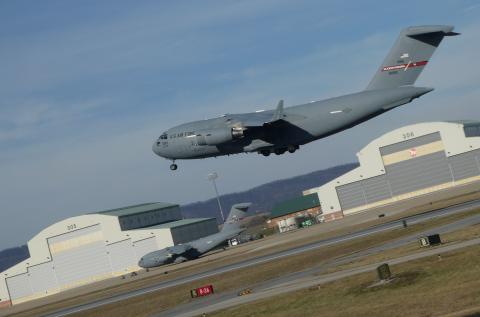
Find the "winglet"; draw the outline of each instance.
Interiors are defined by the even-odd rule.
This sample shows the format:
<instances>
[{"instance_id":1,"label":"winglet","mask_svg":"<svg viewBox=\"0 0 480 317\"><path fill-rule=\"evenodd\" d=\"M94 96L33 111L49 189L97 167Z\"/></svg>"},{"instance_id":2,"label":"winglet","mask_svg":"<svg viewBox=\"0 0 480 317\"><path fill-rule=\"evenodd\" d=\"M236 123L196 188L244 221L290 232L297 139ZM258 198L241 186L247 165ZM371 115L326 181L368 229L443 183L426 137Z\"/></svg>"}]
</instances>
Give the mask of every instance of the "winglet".
<instances>
[{"instance_id":1,"label":"winglet","mask_svg":"<svg viewBox=\"0 0 480 317\"><path fill-rule=\"evenodd\" d=\"M283 105L284 104L283 100L280 100L278 104L274 114L272 118L272 121L274 121L278 120L283 119L284 115L283 110L284 110Z\"/></svg>"}]
</instances>

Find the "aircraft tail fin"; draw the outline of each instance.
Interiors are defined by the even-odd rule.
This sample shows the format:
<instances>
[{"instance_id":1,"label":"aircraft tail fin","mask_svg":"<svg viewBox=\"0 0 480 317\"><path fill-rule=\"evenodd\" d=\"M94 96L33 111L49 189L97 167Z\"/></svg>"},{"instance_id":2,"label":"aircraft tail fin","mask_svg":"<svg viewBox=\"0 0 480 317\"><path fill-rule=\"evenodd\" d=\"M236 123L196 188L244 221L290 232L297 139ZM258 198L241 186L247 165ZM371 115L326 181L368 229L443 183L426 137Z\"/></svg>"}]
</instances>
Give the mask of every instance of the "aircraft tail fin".
<instances>
[{"instance_id":1,"label":"aircraft tail fin","mask_svg":"<svg viewBox=\"0 0 480 317\"><path fill-rule=\"evenodd\" d=\"M284 116L284 104L283 100L280 100L275 111L271 121L274 121L282 119Z\"/></svg>"},{"instance_id":2,"label":"aircraft tail fin","mask_svg":"<svg viewBox=\"0 0 480 317\"><path fill-rule=\"evenodd\" d=\"M445 36L450 36L459 35L453 31L454 27L445 25L431 25L427 26L414 26L403 29L392 48L375 75L365 90L393 88L406 85L413 85L434 52Z\"/></svg>"},{"instance_id":3,"label":"aircraft tail fin","mask_svg":"<svg viewBox=\"0 0 480 317\"><path fill-rule=\"evenodd\" d=\"M251 203L240 203L232 206L229 214L224 224L223 225L222 231L226 231L237 230L240 228L240 221L245 217L248 210L251 205Z\"/></svg>"}]
</instances>

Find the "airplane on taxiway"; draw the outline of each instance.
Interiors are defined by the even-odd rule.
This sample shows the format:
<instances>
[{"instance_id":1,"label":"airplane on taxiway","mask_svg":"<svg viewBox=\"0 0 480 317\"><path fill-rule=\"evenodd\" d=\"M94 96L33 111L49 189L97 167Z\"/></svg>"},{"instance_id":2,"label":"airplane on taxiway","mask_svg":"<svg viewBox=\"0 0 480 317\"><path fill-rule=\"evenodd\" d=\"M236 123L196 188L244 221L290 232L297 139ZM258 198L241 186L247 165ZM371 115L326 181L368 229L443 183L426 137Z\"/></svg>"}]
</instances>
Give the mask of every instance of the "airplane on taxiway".
<instances>
[{"instance_id":1,"label":"airplane on taxiway","mask_svg":"<svg viewBox=\"0 0 480 317\"><path fill-rule=\"evenodd\" d=\"M232 206L229 215L220 232L183 244L179 244L174 246L148 253L141 258L138 265L143 268L150 268L173 263L180 263L197 258L203 254L222 245L227 241L237 236L246 229L241 226L241 221L245 216L251 204L249 203L240 203Z\"/></svg>"}]
</instances>

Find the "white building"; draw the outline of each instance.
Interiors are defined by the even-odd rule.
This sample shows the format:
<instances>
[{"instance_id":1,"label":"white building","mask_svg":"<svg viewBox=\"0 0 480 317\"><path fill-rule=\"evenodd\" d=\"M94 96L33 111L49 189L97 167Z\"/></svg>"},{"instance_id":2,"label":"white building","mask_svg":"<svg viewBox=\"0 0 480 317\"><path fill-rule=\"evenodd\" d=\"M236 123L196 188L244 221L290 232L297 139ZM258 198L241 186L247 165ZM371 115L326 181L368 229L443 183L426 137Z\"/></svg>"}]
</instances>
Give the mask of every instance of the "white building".
<instances>
[{"instance_id":1,"label":"white building","mask_svg":"<svg viewBox=\"0 0 480 317\"><path fill-rule=\"evenodd\" d=\"M163 203L149 203L68 218L44 229L28 242L30 257L0 274L0 307L8 306L56 293L77 286L139 270L137 263L142 256L151 251L190 241L218 232L217 224L215 218L183 219L178 205Z\"/></svg>"},{"instance_id":2,"label":"white building","mask_svg":"<svg viewBox=\"0 0 480 317\"><path fill-rule=\"evenodd\" d=\"M443 190L447 193L451 189L475 182L480 180L480 122L466 121L464 122L433 122L410 125L390 132L374 140L357 153L360 166L322 186L304 191L304 195L318 193L322 211L326 221L342 218L343 216L384 206Z\"/></svg>"}]
</instances>

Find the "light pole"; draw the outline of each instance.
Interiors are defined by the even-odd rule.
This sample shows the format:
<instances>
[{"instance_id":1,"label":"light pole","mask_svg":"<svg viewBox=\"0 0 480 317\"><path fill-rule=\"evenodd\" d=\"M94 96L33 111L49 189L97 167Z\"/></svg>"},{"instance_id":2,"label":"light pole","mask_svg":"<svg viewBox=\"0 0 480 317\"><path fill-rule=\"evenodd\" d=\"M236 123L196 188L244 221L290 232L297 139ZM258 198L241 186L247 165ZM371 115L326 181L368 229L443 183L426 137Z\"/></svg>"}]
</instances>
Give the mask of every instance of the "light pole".
<instances>
[{"instance_id":1,"label":"light pole","mask_svg":"<svg viewBox=\"0 0 480 317\"><path fill-rule=\"evenodd\" d=\"M208 174L208 180L212 181L216 195L217 200L220 211L220 212L223 224L225 221L225 220L222 207L220 201L218 191L216 184L216 179L218 178L218 174L215 172L213 172Z\"/></svg>"}]
</instances>

